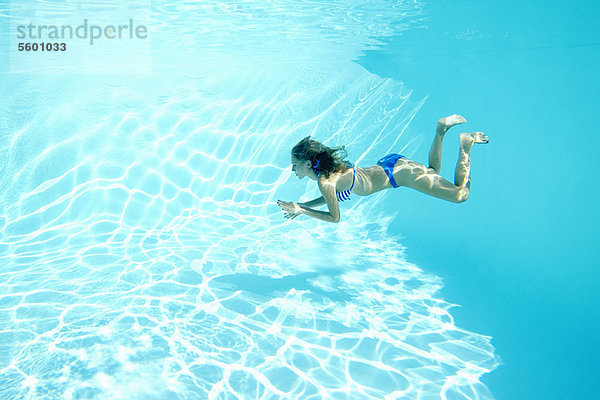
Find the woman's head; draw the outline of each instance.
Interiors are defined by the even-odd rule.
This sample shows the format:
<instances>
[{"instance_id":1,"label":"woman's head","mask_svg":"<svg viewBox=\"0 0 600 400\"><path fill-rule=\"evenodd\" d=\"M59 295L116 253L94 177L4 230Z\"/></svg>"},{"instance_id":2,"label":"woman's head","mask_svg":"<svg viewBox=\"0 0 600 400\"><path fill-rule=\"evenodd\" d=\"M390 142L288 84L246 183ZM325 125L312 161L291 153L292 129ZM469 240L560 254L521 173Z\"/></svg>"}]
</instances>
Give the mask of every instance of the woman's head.
<instances>
[{"instance_id":1,"label":"woman's head","mask_svg":"<svg viewBox=\"0 0 600 400\"><path fill-rule=\"evenodd\" d=\"M295 145L291 152L291 156L293 168L300 179L307 175L311 169L318 176L322 174L328 178L331 172L343 170L347 167L347 163L343 160L346 156L346 154L344 146L336 148L330 148L316 140L310 139L309 135Z\"/></svg>"}]
</instances>

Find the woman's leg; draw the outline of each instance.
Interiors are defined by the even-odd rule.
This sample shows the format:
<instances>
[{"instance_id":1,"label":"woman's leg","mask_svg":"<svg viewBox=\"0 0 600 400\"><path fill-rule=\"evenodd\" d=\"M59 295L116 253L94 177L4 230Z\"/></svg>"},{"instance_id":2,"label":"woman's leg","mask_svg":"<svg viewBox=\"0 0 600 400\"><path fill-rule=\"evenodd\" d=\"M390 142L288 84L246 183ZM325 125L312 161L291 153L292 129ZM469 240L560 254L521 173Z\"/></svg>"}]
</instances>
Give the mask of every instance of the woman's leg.
<instances>
[{"instance_id":1,"label":"woman's leg","mask_svg":"<svg viewBox=\"0 0 600 400\"><path fill-rule=\"evenodd\" d=\"M404 186L409 187L438 198L458 203L466 201L469 195L470 185L470 152L474 143L489 143L489 138L479 131L472 133L464 133L459 135L460 143L459 159L455 171L455 185L441 177L435 169L426 167L418 163L408 159L399 159L394 169L394 177L399 186Z\"/></svg>"},{"instance_id":2,"label":"woman's leg","mask_svg":"<svg viewBox=\"0 0 600 400\"><path fill-rule=\"evenodd\" d=\"M429 168L435 169L439 175L441 173L442 151L442 147L444 136L448 129L455 125L465 123L466 119L459 115L455 114L441 119L438 122L436 130L436 134L429 153Z\"/></svg>"},{"instance_id":3,"label":"woman's leg","mask_svg":"<svg viewBox=\"0 0 600 400\"><path fill-rule=\"evenodd\" d=\"M469 195L470 187L470 152L473 144L478 143L486 144L489 143L489 138L481 132L476 132L472 133L463 133L459 135L460 146L459 157L455 170L455 185L458 189L457 201L460 202L466 201Z\"/></svg>"}]
</instances>

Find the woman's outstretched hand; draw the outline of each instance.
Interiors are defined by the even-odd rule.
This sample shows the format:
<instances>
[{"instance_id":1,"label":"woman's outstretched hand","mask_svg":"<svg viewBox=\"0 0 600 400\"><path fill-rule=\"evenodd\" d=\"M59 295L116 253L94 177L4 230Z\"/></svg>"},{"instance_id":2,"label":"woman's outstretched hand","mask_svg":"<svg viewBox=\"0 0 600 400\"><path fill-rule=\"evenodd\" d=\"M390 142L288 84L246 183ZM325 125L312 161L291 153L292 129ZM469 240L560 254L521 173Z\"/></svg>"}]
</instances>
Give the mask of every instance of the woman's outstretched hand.
<instances>
[{"instance_id":1,"label":"woman's outstretched hand","mask_svg":"<svg viewBox=\"0 0 600 400\"><path fill-rule=\"evenodd\" d=\"M294 202L288 202L280 200L278 200L277 204L281 208L285 215L285 218L289 219L293 219L302 214L303 212L302 208L296 203Z\"/></svg>"}]
</instances>

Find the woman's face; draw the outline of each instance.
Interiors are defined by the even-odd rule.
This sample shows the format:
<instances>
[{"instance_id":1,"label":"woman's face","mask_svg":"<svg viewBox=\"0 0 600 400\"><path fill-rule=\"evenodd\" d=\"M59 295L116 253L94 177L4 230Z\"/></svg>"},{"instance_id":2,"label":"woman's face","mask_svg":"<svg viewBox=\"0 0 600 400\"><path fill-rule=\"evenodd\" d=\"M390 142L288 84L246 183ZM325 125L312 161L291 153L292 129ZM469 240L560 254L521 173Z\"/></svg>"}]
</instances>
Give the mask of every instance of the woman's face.
<instances>
[{"instance_id":1,"label":"woman's face","mask_svg":"<svg viewBox=\"0 0 600 400\"><path fill-rule=\"evenodd\" d=\"M307 176L310 176L311 173L315 174L314 173L311 168L311 162L308 160L301 160L292 155L291 158L292 167L292 171L296 174L299 179L302 179Z\"/></svg>"}]
</instances>

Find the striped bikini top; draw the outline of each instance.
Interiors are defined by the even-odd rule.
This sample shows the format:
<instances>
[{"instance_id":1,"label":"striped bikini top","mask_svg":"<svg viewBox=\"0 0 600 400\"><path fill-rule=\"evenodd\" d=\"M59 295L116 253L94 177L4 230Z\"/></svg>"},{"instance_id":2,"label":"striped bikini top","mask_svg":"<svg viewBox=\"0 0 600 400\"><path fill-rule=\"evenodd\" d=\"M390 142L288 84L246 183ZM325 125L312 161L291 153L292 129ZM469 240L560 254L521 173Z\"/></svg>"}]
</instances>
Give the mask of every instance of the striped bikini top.
<instances>
[{"instance_id":1,"label":"striped bikini top","mask_svg":"<svg viewBox=\"0 0 600 400\"><path fill-rule=\"evenodd\" d=\"M336 192L336 196L338 201L341 202L349 199L350 197L351 191L354 185L356 172L355 171L355 167L354 165L352 166L353 170L353 179L352 184L350 189L338 192Z\"/></svg>"}]
</instances>

